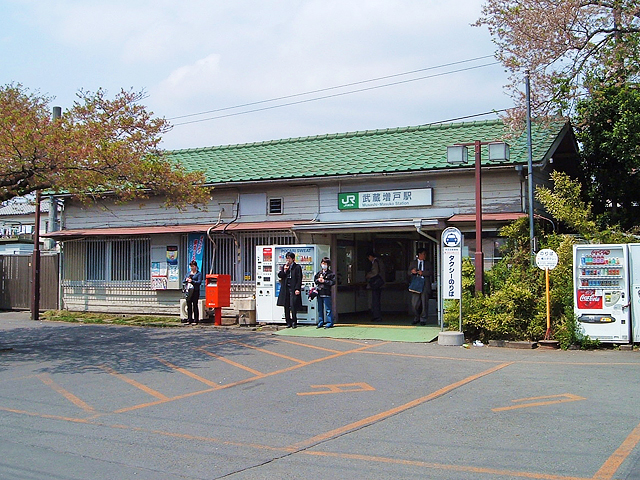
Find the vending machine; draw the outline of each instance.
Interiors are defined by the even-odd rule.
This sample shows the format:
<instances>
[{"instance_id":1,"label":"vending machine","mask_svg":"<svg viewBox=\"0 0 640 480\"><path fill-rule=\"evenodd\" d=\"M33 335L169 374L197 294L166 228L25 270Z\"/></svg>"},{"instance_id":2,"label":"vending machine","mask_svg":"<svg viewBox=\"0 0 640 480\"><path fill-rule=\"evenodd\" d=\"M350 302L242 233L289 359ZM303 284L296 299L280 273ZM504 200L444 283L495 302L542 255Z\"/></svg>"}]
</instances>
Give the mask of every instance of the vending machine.
<instances>
[{"instance_id":1,"label":"vending machine","mask_svg":"<svg viewBox=\"0 0 640 480\"><path fill-rule=\"evenodd\" d=\"M634 343L640 342L640 244L627 244L628 249L630 280L629 302L631 313L632 335L632 339Z\"/></svg>"},{"instance_id":2,"label":"vending machine","mask_svg":"<svg viewBox=\"0 0 640 480\"><path fill-rule=\"evenodd\" d=\"M284 307L276 305L277 300L280 289L280 282L278 276L281 267L286 263L285 256L287 252L293 252L295 256L295 262L302 267L302 290L301 294L303 309L297 313L298 324L316 324L318 320L317 300L308 300L309 289L314 286L314 275L320 268L321 258L329 256L330 250L329 246L323 245L307 244L309 245L269 245L256 247L256 321L267 323L285 323Z\"/></svg>"},{"instance_id":3,"label":"vending machine","mask_svg":"<svg viewBox=\"0 0 640 480\"><path fill-rule=\"evenodd\" d=\"M631 273L636 270L633 281L638 283L637 288L640 292L640 249L634 255L634 263L629 262L629 251L632 246L624 244L591 244L589 245L574 245L573 254L574 278L574 306L576 315L583 334L605 343L628 343L633 341L631 326L631 307L629 287L631 279ZM640 305L636 299L639 294L636 290L634 297L638 306L636 314L640 317Z\"/></svg>"}]
</instances>

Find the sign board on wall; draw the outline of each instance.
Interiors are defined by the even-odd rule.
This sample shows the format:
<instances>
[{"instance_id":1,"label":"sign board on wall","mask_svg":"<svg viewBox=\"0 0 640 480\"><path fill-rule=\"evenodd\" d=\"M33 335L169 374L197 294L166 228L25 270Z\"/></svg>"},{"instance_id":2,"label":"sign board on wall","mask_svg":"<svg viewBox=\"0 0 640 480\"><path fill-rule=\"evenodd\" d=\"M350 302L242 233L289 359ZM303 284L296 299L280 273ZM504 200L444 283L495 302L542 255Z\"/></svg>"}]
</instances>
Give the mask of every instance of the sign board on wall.
<instances>
[{"instance_id":1,"label":"sign board on wall","mask_svg":"<svg viewBox=\"0 0 640 480\"><path fill-rule=\"evenodd\" d=\"M390 208L401 207L430 206L433 202L431 188L418 189L384 190L379 191L338 193L338 206L339 210L343 210L373 208Z\"/></svg>"},{"instance_id":2,"label":"sign board on wall","mask_svg":"<svg viewBox=\"0 0 640 480\"><path fill-rule=\"evenodd\" d=\"M180 289L181 285L179 276L178 255L178 245L157 245L151 247L151 288L155 290Z\"/></svg>"}]
</instances>

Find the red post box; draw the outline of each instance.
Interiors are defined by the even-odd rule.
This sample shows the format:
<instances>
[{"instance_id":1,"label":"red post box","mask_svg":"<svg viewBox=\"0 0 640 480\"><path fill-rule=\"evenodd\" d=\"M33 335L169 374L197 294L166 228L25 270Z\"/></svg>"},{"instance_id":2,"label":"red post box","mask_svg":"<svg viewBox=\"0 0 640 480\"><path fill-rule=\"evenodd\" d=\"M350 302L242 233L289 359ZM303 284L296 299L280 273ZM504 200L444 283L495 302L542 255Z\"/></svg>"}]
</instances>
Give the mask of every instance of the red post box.
<instances>
[{"instance_id":1,"label":"red post box","mask_svg":"<svg viewBox=\"0 0 640 480\"><path fill-rule=\"evenodd\" d=\"M231 276L222 274L207 274L205 281L205 293L206 307L214 309L215 318L214 325L222 325L221 317L222 307L230 307L231 291Z\"/></svg>"}]
</instances>

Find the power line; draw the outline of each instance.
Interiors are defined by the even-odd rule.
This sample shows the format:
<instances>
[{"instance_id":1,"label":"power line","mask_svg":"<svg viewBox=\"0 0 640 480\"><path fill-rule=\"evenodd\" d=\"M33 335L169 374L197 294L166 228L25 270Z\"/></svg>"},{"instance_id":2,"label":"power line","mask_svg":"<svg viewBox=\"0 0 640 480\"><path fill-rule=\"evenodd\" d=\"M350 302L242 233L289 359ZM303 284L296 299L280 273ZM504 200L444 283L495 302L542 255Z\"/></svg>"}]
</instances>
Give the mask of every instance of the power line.
<instances>
[{"instance_id":1,"label":"power line","mask_svg":"<svg viewBox=\"0 0 640 480\"><path fill-rule=\"evenodd\" d=\"M302 100L248 110L195 120L188 121L174 124L174 126L179 126L235 116L278 108L305 103L357 93L417 81L476 69L498 64L500 62L491 62L489 63L430 75L374 86L328 95ZM303 93L281 98L289 98L295 96L304 95ZM252 103L254 104L268 102L268 100ZM230 107L216 111L234 108L240 108L238 107ZM183 117L174 117L178 119ZM330 87L333 88L341 88L339 87Z\"/></svg>"},{"instance_id":2,"label":"power line","mask_svg":"<svg viewBox=\"0 0 640 480\"><path fill-rule=\"evenodd\" d=\"M436 125L444 123L449 123L461 120L483 116L488 115L495 114L508 111L508 108L502 108L504 109L493 110L486 112L469 115L439 121L431 122L425 125Z\"/></svg>"},{"instance_id":3,"label":"power line","mask_svg":"<svg viewBox=\"0 0 640 480\"><path fill-rule=\"evenodd\" d=\"M395 74L375 78L366 80L349 83L336 86L319 89L306 92L288 95L260 101L253 102L195 113L168 118L167 120L173 120L201 115L223 111L250 106L266 103L318 93L362 84L398 77L417 73L432 70L490 58L493 58L493 55L486 55L480 57L448 63L416 70Z\"/></svg>"}]
</instances>

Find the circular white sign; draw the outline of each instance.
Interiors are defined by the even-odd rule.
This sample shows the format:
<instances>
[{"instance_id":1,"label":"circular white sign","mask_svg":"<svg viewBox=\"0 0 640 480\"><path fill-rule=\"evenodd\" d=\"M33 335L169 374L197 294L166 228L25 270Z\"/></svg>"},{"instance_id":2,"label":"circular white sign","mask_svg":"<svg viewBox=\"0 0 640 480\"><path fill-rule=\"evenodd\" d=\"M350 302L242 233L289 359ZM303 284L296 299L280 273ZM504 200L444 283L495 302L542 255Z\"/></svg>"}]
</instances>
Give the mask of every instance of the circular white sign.
<instances>
[{"instance_id":1,"label":"circular white sign","mask_svg":"<svg viewBox=\"0 0 640 480\"><path fill-rule=\"evenodd\" d=\"M443 231L442 236L442 243L447 247L456 247L460 246L462 238L462 234L461 234L460 230L455 227L448 227Z\"/></svg>"},{"instance_id":2,"label":"circular white sign","mask_svg":"<svg viewBox=\"0 0 640 480\"><path fill-rule=\"evenodd\" d=\"M557 266L558 262L558 256L556 252L550 249L542 249L537 253L536 258L536 265L541 269L547 269L552 270Z\"/></svg>"}]
</instances>

